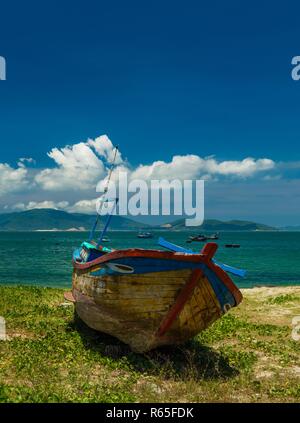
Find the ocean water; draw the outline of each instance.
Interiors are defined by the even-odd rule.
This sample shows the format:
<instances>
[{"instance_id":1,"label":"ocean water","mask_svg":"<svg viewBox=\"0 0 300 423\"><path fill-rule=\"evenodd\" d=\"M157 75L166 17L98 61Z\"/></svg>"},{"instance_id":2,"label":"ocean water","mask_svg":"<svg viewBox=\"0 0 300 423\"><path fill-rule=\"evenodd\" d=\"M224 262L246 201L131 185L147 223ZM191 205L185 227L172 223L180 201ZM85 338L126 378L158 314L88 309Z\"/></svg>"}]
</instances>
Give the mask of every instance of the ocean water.
<instances>
[{"instance_id":1,"label":"ocean water","mask_svg":"<svg viewBox=\"0 0 300 423\"><path fill-rule=\"evenodd\" d=\"M82 241L87 239L88 233L82 232L18 232L12 233L0 232L0 284L21 284L70 288L72 270L71 259L73 249L79 246ZM215 257L218 261L248 270L245 279L233 278L239 287L267 286L300 285L300 232L222 232L217 242L219 247ZM153 231L154 238L145 240L136 238L137 232L116 232L110 231L108 235L111 242L104 245L113 248L127 248L131 247L152 248L158 248L157 243L158 236L163 236L171 242L199 251L204 243L196 242L187 245L186 240L192 232L169 232ZM236 243L241 245L239 249L225 248L225 243Z\"/></svg>"}]
</instances>

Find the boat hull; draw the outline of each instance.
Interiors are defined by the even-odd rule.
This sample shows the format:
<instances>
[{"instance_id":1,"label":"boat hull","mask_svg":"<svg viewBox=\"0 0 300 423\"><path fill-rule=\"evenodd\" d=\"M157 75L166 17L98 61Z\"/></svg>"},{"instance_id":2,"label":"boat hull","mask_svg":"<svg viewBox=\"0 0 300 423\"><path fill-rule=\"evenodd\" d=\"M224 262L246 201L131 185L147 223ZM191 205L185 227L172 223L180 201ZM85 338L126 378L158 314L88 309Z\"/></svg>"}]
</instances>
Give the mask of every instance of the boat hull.
<instances>
[{"instance_id":1,"label":"boat hull","mask_svg":"<svg viewBox=\"0 0 300 423\"><path fill-rule=\"evenodd\" d=\"M91 263L84 264L74 263L73 280L73 295L77 312L79 316L89 327L114 336L130 346L133 351L140 352L145 352L162 345L175 344L180 344L193 337L206 328L241 301L241 294L225 272L213 264L208 254L199 254L191 255L158 251L144 250L120 250L116 253L111 253ZM121 267L131 265L133 272L120 274L112 270L111 264L117 262Z\"/></svg>"}]
</instances>

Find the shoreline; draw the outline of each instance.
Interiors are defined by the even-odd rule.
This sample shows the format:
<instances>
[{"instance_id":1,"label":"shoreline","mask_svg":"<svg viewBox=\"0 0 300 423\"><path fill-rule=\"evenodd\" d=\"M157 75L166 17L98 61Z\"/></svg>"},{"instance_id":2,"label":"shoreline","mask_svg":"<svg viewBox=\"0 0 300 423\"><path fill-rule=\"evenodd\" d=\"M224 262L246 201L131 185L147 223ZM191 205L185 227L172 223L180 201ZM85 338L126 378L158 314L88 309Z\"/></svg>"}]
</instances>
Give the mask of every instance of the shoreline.
<instances>
[{"instance_id":1,"label":"shoreline","mask_svg":"<svg viewBox=\"0 0 300 423\"><path fill-rule=\"evenodd\" d=\"M260 290L268 290L273 291L280 290L284 291L285 290L291 290L299 288L300 291L300 282L287 285L264 285L258 286L256 285L252 287L240 287L234 282L243 294L243 290L244 292L253 291L257 292ZM61 290L71 289L71 283L64 286L60 285L50 285L23 283L18 281L9 283L2 283L0 279L0 287L24 287L43 288Z\"/></svg>"},{"instance_id":2,"label":"shoreline","mask_svg":"<svg viewBox=\"0 0 300 423\"><path fill-rule=\"evenodd\" d=\"M140 228L140 227L124 229L123 228L115 229L110 227L109 232L134 232L144 230L163 232L170 233L176 232L189 233L193 232L198 233L199 231L210 234L213 230L202 230L198 228L189 229L189 228L180 229L172 228L163 228L144 226L146 227ZM274 229L268 230L263 230L257 229L251 230L231 229L233 230L225 229L218 229L218 233L300 233L300 230L295 229L295 230ZM0 229L0 233L8 233L37 232L90 232L90 229L83 229L75 228L61 229L51 228L49 229L36 229L28 230L24 229L20 230L6 230Z\"/></svg>"}]
</instances>

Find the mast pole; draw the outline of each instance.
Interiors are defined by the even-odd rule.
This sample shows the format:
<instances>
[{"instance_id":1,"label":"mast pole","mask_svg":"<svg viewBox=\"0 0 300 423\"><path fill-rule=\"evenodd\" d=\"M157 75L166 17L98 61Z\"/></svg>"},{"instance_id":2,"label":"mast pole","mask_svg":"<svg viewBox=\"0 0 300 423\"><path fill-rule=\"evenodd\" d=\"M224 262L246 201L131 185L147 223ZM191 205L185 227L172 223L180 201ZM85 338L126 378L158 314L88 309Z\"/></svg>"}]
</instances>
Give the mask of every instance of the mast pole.
<instances>
[{"instance_id":1,"label":"mast pole","mask_svg":"<svg viewBox=\"0 0 300 423\"><path fill-rule=\"evenodd\" d=\"M107 230L112 217L114 211L118 202L118 198L116 198L115 201L114 205L111 212L107 218L107 220L100 236L97 245L97 247L98 249L101 244L102 240Z\"/></svg>"},{"instance_id":2,"label":"mast pole","mask_svg":"<svg viewBox=\"0 0 300 423\"><path fill-rule=\"evenodd\" d=\"M104 195L107 193L109 184L111 178L112 172L115 166L115 162L118 149L119 149L118 144L116 147L115 145L115 150L114 155L109 172L109 173L105 188L104 189ZM103 206L103 202L102 202L98 213L91 231L89 237L89 242L93 239L99 220L100 214ZM102 230L101 241L103 237L103 232Z\"/></svg>"}]
</instances>

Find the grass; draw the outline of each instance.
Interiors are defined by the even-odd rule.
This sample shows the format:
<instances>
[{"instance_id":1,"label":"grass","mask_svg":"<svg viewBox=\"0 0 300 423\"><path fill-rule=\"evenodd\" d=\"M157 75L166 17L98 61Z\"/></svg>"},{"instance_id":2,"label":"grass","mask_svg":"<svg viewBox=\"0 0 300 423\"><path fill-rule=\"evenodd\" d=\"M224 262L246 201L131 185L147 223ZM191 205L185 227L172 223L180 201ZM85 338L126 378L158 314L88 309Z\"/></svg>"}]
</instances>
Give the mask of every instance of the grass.
<instances>
[{"instance_id":1,"label":"grass","mask_svg":"<svg viewBox=\"0 0 300 423\"><path fill-rule=\"evenodd\" d=\"M56 289L18 286L20 287L0 287L0 316L5 317L9 340L0 342L0 402L195 402L221 401L228 402L300 402L300 342L291 339L292 317L300 314L300 288L257 288L244 291L244 302L237 308L232 310L216 323L183 346L163 348L141 355L131 352L128 347L115 339L87 328L74 314L73 305L65 305L62 290Z\"/></svg>"},{"instance_id":2,"label":"grass","mask_svg":"<svg viewBox=\"0 0 300 423\"><path fill-rule=\"evenodd\" d=\"M283 294L285 295L281 295L274 297L270 298L268 301L268 303L273 304L283 304L298 301L300 301L300 297L296 295L290 294Z\"/></svg>"}]
</instances>

